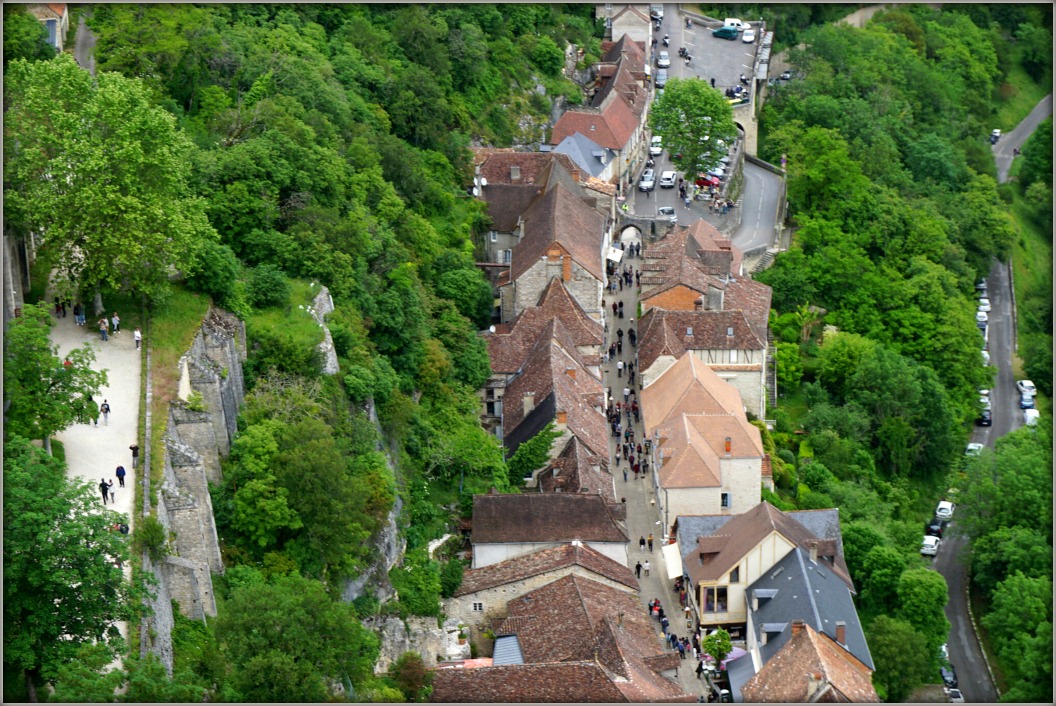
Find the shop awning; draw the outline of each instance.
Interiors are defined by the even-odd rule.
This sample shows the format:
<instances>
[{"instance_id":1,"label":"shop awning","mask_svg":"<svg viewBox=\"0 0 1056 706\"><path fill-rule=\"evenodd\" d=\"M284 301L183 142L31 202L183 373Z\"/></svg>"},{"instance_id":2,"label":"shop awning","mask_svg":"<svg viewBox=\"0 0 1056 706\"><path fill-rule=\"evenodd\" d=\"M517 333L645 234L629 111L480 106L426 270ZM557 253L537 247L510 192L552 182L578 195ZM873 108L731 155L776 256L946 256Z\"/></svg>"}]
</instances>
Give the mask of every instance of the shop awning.
<instances>
[{"instance_id":1,"label":"shop awning","mask_svg":"<svg viewBox=\"0 0 1056 706\"><path fill-rule=\"evenodd\" d=\"M672 581L683 575L683 566L679 550L679 546L677 542L662 546L662 553L667 574L667 578Z\"/></svg>"},{"instance_id":2,"label":"shop awning","mask_svg":"<svg viewBox=\"0 0 1056 706\"><path fill-rule=\"evenodd\" d=\"M616 248L610 247L608 252L607 259L617 263L621 262L624 252L623 250Z\"/></svg>"}]
</instances>

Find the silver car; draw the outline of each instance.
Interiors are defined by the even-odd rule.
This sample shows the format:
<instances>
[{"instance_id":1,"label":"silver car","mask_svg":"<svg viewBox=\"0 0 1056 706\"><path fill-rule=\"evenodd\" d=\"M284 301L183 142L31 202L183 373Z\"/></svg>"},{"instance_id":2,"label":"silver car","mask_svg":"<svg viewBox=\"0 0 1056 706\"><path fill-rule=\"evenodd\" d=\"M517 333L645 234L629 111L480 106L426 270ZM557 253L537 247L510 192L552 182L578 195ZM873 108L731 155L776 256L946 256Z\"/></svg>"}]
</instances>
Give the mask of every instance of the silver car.
<instances>
[{"instance_id":1,"label":"silver car","mask_svg":"<svg viewBox=\"0 0 1056 706\"><path fill-rule=\"evenodd\" d=\"M665 50L660 51L657 59L657 68L666 68L670 67L671 63L669 52Z\"/></svg>"}]
</instances>

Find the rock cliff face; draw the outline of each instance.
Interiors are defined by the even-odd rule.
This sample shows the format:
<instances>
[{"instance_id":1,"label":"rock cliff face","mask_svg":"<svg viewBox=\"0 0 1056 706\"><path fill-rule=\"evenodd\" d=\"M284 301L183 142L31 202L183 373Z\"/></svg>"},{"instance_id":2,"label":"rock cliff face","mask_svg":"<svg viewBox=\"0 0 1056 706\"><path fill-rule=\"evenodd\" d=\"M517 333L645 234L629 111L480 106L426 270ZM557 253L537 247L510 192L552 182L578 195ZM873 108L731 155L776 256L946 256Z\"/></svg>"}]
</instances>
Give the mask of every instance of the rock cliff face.
<instances>
[{"instance_id":1,"label":"rock cliff face","mask_svg":"<svg viewBox=\"0 0 1056 706\"><path fill-rule=\"evenodd\" d=\"M436 618L413 616L404 621L397 617L388 616L364 620L364 624L378 633L381 645L381 651L375 666L375 674L384 673L404 652L416 652L420 654L426 667L432 667L440 661L469 659L471 650L468 641L464 644L459 644L460 627L456 619L450 618L445 621L442 628L438 627Z\"/></svg>"}]
</instances>

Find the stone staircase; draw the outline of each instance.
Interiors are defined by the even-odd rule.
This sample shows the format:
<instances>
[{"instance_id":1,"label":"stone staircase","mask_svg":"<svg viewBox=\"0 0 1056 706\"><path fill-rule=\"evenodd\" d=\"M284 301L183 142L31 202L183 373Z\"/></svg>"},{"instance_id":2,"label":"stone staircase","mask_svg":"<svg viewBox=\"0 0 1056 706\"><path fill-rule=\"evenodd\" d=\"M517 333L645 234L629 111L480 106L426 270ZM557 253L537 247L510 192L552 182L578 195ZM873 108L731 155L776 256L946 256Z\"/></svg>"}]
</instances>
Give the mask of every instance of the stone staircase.
<instances>
[{"instance_id":1,"label":"stone staircase","mask_svg":"<svg viewBox=\"0 0 1056 706\"><path fill-rule=\"evenodd\" d=\"M751 269L751 273L754 274L762 271L768 268L773 262L776 254L772 251L768 251L763 256Z\"/></svg>"},{"instance_id":2,"label":"stone staircase","mask_svg":"<svg viewBox=\"0 0 1056 706\"><path fill-rule=\"evenodd\" d=\"M775 343L772 333L768 328L767 335L766 386L767 390L767 404L771 409L776 408L777 400L776 363L774 355ZM769 252L767 256L773 256Z\"/></svg>"}]
</instances>

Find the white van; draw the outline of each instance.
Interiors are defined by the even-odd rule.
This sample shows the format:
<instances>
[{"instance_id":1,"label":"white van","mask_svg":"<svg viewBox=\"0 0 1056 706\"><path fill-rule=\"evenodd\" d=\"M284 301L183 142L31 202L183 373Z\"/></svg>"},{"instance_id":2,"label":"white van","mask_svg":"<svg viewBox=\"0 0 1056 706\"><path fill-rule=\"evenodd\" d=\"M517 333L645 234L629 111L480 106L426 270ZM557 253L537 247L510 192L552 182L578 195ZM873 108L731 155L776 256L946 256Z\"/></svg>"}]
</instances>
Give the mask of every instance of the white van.
<instances>
[{"instance_id":1,"label":"white van","mask_svg":"<svg viewBox=\"0 0 1056 706\"><path fill-rule=\"evenodd\" d=\"M724 21L724 27L733 27L739 31L745 29L749 25L743 22L739 19L735 18L726 18Z\"/></svg>"},{"instance_id":2,"label":"white van","mask_svg":"<svg viewBox=\"0 0 1056 706\"><path fill-rule=\"evenodd\" d=\"M1041 413L1036 409L1027 409L1023 411L1025 426L1036 426Z\"/></svg>"}]
</instances>

